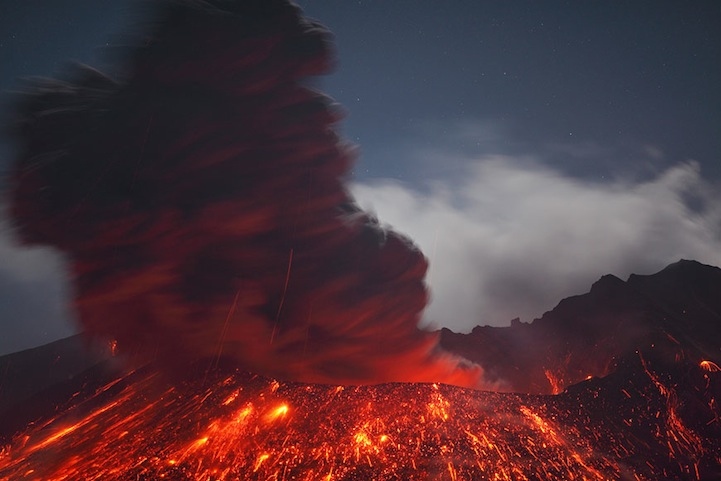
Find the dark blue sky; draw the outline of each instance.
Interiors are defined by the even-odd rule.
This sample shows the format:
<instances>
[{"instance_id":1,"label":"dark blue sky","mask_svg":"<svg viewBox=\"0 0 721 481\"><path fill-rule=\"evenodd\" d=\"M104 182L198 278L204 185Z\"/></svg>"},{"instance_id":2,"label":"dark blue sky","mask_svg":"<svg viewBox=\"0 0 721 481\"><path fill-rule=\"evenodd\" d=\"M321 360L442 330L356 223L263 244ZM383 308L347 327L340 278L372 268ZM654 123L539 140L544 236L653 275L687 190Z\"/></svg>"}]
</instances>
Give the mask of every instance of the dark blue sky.
<instances>
[{"instance_id":1,"label":"dark blue sky","mask_svg":"<svg viewBox=\"0 0 721 481\"><path fill-rule=\"evenodd\" d=\"M361 156L354 172L360 204L376 209L380 217L415 238L431 261L430 283L435 301L427 320L464 331L479 323L502 324L519 314L526 321L553 307L561 297L584 292L602 274L652 273L683 257L721 265L721 190L721 1L661 1L647 2L571 1L298 0L308 15L322 21L335 35L339 62L335 74L318 80L318 87L337 99L350 112L341 131L361 146ZM12 120L6 102L25 76L61 76L68 60L79 60L104 70L102 48L133 24L131 2L123 0L0 0L0 88L3 92L0 120ZM72 331L63 268L47 254L19 250L9 239L7 225L0 220L0 313L3 325L0 354L52 340ZM5 141L0 142L0 171L7 167L12 150Z\"/></svg>"},{"instance_id":2,"label":"dark blue sky","mask_svg":"<svg viewBox=\"0 0 721 481\"><path fill-rule=\"evenodd\" d=\"M721 4L715 1L583 2L385 0L342 1L306 0L299 2L308 14L322 21L335 33L339 57L337 73L322 80L319 86L340 101L350 112L343 131L362 146L363 157L355 172L358 177L394 177L413 182L425 175L444 175L442 166L419 168L413 159L399 157L399 151L407 142L432 146L450 142L468 154L496 153L531 154L574 175L587 176L624 174L651 175L671 164L693 158L701 163L704 175L718 179L721 174L721 48ZM5 91L16 86L18 76L58 74L70 58L102 66L99 48L127 27L131 2L119 0L1 0L0 5L0 88ZM452 129L469 124L485 126L492 131L454 139ZM659 150L664 155L648 155L650 148Z\"/></svg>"},{"instance_id":3,"label":"dark blue sky","mask_svg":"<svg viewBox=\"0 0 721 481\"><path fill-rule=\"evenodd\" d=\"M308 13L322 20L336 33L340 59L338 73L325 82L327 89L352 111L345 130L359 141L366 155L361 163L371 176L410 176L409 159L397 159L384 148L414 135L419 137L424 123L445 125L447 130L464 121L483 121L504 130L496 146L467 140L465 148L485 152L492 150L539 155L577 175L606 174L628 169L647 175L647 169L692 158L702 163L704 172L715 178L721 174L721 13L719 2L597 2L469 1L445 2L422 0L337 2L309 0L302 2ZM597 145L603 153L591 158L576 158L548 148L555 144ZM646 159L644 148L652 145L664 152L664 159L654 159L654 166L628 165ZM424 142L443 142L444 131L422 132Z\"/></svg>"}]
</instances>

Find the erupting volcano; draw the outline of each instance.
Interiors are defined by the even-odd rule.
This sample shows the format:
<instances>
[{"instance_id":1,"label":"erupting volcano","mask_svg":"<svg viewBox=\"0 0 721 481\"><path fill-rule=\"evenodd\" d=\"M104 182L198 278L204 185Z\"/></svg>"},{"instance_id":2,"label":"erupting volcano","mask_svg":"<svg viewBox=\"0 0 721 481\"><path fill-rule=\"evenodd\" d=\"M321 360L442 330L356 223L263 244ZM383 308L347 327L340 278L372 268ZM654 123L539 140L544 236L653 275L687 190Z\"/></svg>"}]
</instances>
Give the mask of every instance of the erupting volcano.
<instances>
[{"instance_id":1,"label":"erupting volcano","mask_svg":"<svg viewBox=\"0 0 721 481\"><path fill-rule=\"evenodd\" d=\"M412 243L357 207L344 185L354 153L333 129L341 114L329 99L308 87L308 78L328 72L333 63L328 32L286 0L172 0L158 3L141 39L124 49L115 80L87 67L77 68L67 81L36 84L18 103L15 135L20 153L12 174L11 215L24 243L53 245L66 255L72 267L77 315L86 336L110 345L108 359L69 379L14 399L1 420L0 480L359 480L718 479L721 475L721 394L718 269L684 261L648 279L601 280L588 295L568 300L533 323L463 334L424 332L417 325L427 300L425 258ZM23 356L2 363L7 381L32 372L13 373Z\"/></svg>"},{"instance_id":2,"label":"erupting volcano","mask_svg":"<svg viewBox=\"0 0 721 481\"><path fill-rule=\"evenodd\" d=\"M317 480L401 479L502 480L574 479L597 480L717 479L721 474L721 411L716 400L721 393L721 378L715 365L651 360L637 354L604 379L590 379L556 396L543 396L485 392L438 384L400 383L353 387L281 382L226 368L195 372L187 381L165 385L151 369L139 370L94 386L85 385L61 406L60 414L45 418L17 434L0 456L0 479L234 480L238 479Z\"/></svg>"}]
</instances>

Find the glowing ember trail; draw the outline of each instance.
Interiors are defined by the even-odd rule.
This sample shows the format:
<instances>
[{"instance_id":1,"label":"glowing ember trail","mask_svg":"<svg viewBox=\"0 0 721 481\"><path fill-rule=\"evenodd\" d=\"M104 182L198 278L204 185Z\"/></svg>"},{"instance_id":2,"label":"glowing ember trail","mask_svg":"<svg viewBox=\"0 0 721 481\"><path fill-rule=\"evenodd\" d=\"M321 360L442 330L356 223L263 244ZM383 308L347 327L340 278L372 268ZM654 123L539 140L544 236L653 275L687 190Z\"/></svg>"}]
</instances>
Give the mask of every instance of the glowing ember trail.
<instances>
[{"instance_id":1,"label":"glowing ember trail","mask_svg":"<svg viewBox=\"0 0 721 481\"><path fill-rule=\"evenodd\" d=\"M201 381L164 386L151 371L131 373L54 418L38 424L17 436L0 454L0 480L106 480L232 480L243 479L312 480L390 479L511 480L556 479L600 480L715 479L721 457L717 404L714 397L704 410L691 411L677 398L668 373L655 372L643 358L631 371L578 384L557 397L484 392L437 384L389 384L355 387L285 383L235 371L216 371ZM703 388L701 398L718 392L720 375L697 367L685 377Z\"/></svg>"},{"instance_id":2,"label":"glowing ember trail","mask_svg":"<svg viewBox=\"0 0 721 481\"><path fill-rule=\"evenodd\" d=\"M706 360L704 360L700 362L699 366L703 369L707 371L713 372L717 372L721 371L721 369L717 364L712 361Z\"/></svg>"}]
</instances>

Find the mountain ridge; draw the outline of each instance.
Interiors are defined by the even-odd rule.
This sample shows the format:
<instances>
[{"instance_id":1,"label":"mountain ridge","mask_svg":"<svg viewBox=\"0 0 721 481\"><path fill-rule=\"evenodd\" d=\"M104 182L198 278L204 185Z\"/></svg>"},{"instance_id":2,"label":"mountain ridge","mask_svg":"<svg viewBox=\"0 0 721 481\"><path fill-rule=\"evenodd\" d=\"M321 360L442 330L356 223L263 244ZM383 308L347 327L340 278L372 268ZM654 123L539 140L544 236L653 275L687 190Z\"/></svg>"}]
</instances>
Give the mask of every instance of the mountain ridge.
<instances>
[{"instance_id":1,"label":"mountain ridge","mask_svg":"<svg viewBox=\"0 0 721 481\"><path fill-rule=\"evenodd\" d=\"M565 298L552 309L530 323L522 323L516 320L506 327L477 326L468 334L455 333L445 328L440 330L440 345L443 349L466 358L482 366L491 380L500 383L506 390L543 394L556 393L591 376L602 376L611 372L621 359L637 352L664 351L666 356L687 356L697 361L708 359L718 363L721 359L721 268L683 259L647 276L632 274L626 282L613 275L605 275L595 282L587 293Z\"/></svg>"}]
</instances>

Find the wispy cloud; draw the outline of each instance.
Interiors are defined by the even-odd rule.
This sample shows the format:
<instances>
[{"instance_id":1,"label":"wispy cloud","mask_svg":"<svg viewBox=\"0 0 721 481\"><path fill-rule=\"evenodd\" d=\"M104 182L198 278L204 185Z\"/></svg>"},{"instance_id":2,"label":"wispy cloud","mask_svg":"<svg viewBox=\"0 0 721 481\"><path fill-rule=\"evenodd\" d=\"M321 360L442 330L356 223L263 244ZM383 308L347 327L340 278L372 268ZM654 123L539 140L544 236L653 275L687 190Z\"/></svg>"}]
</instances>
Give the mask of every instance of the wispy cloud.
<instances>
[{"instance_id":1,"label":"wispy cloud","mask_svg":"<svg viewBox=\"0 0 721 481\"><path fill-rule=\"evenodd\" d=\"M430 323L466 332L477 324L505 325L516 316L528 321L551 309L563 297L586 292L592 283L603 274L610 273L623 277L633 273L652 273L681 258L691 258L710 264L720 265L721 214L718 191L702 179L698 165L692 162L678 165L649 180L596 183L579 180L536 162L509 156L487 156L475 161L467 160L464 180L451 182L435 181L423 189L385 180L368 181L354 185L352 189L361 206L375 211L380 219L414 239L430 259L429 281L432 292L432 302L424 317Z\"/></svg>"}]
</instances>

